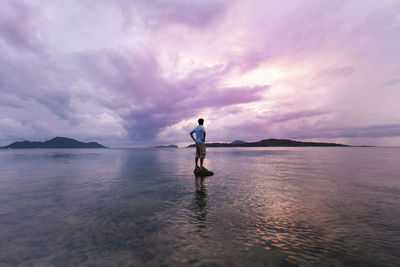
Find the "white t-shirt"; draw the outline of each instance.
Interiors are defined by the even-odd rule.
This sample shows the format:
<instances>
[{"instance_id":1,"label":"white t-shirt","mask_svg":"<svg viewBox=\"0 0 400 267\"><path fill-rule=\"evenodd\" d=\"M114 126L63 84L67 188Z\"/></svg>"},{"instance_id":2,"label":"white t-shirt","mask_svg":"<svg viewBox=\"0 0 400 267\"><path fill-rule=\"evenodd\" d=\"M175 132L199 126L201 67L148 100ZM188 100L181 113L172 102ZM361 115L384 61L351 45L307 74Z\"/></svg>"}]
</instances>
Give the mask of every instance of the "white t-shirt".
<instances>
[{"instance_id":1,"label":"white t-shirt","mask_svg":"<svg viewBox=\"0 0 400 267\"><path fill-rule=\"evenodd\" d=\"M196 142L204 143L203 136L204 138L205 127L203 125L199 125L195 128L194 128L192 132L196 133Z\"/></svg>"}]
</instances>

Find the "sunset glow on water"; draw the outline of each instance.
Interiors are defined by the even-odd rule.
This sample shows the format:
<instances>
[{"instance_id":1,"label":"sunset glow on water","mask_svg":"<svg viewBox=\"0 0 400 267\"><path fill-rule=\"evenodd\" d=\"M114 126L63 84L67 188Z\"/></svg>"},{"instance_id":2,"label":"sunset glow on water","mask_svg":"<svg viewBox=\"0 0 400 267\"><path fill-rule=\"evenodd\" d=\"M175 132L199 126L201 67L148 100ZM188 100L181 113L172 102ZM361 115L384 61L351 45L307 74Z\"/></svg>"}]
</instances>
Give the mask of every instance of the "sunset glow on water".
<instances>
[{"instance_id":1,"label":"sunset glow on water","mask_svg":"<svg viewBox=\"0 0 400 267\"><path fill-rule=\"evenodd\" d=\"M0 264L14 266L72 265L77 266L91 265L176 266L200 266L204 264L243 266L333 265L338 266L358 265L392 266L400 263L399 213L400 171L398 163L400 152L399 148L209 148L206 166L215 172L214 177L196 178L193 174L193 149L180 149L112 149L0 150L0 203L0 231L1 237Z\"/></svg>"}]
</instances>

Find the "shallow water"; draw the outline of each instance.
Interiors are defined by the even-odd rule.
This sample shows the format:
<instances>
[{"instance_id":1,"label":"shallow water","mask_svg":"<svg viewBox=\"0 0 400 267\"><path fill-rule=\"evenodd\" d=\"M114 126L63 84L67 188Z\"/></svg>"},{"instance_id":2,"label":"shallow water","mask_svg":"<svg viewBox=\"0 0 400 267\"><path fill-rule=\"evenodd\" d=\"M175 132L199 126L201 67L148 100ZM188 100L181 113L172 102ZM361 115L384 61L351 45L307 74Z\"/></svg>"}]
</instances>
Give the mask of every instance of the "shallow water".
<instances>
[{"instance_id":1,"label":"shallow water","mask_svg":"<svg viewBox=\"0 0 400 267\"><path fill-rule=\"evenodd\" d=\"M208 148L206 165L215 172L214 177L196 178L192 174L194 150L186 149L114 149L0 150L0 265L21 266L84 266L88 265L117 266L285 266L308 265L339 266L400 266L400 148Z\"/></svg>"}]
</instances>

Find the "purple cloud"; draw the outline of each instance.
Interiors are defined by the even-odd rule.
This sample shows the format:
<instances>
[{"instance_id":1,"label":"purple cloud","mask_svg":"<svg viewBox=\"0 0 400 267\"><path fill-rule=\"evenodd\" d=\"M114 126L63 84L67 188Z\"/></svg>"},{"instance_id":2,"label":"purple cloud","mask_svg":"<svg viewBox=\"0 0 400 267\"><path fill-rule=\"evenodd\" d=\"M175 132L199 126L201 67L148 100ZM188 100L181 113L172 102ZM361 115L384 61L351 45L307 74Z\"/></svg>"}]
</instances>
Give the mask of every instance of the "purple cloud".
<instances>
[{"instance_id":1,"label":"purple cloud","mask_svg":"<svg viewBox=\"0 0 400 267\"><path fill-rule=\"evenodd\" d=\"M150 2L145 0L141 0L132 2L117 0L122 13L127 21L131 22L133 16L142 16L144 24L149 27L162 27L169 24L183 24L191 27L202 28L206 27L210 24L219 21L231 3L225 0L209 1L196 0L192 1L179 0L173 1L154 0Z\"/></svg>"},{"instance_id":2,"label":"purple cloud","mask_svg":"<svg viewBox=\"0 0 400 267\"><path fill-rule=\"evenodd\" d=\"M53 2L0 1L0 143L33 136L47 138L57 135L67 135L84 140L94 139L133 145L163 141L168 136L168 142L185 142L178 133L185 131L198 116L208 116L205 121L210 123L210 140L231 141L230 129L235 129L238 138L255 140L270 137L301 138L372 137L399 136L397 124L400 119L398 78L400 57L400 29L399 6L389 2L339 1L296 0L289 5L276 1L155 1L128 1L114 0L92 1L88 4L80 1Z\"/></svg>"},{"instance_id":3,"label":"purple cloud","mask_svg":"<svg viewBox=\"0 0 400 267\"><path fill-rule=\"evenodd\" d=\"M276 114L272 114L268 115L269 119L268 120L269 123L279 123L286 122L294 120L299 120L304 118L308 118L323 115L330 114L331 112L332 111L322 110L304 110L300 111L292 112L284 114L280 113Z\"/></svg>"},{"instance_id":4,"label":"purple cloud","mask_svg":"<svg viewBox=\"0 0 400 267\"><path fill-rule=\"evenodd\" d=\"M168 80L164 78L155 58L149 55L129 53L123 54L109 51L93 55L83 55L79 57L88 79L95 83L96 87L105 88L114 94L113 99L107 105L119 114L130 138L134 141L151 141L164 128L196 115L206 108L219 108L237 104L254 102L263 99L259 94L266 90L267 86L258 86L252 87L248 86L233 88L221 88L218 84L221 78L225 75L229 68L222 66L215 66L210 68L196 69L184 79Z\"/></svg>"},{"instance_id":5,"label":"purple cloud","mask_svg":"<svg viewBox=\"0 0 400 267\"><path fill-rule=\"evenodd\" d=\"M325 129L319 134L322 135L332 137L389 137L400 136L400 124L391 124L389 125L377 125L362 127L357 127L337 128Z\"/></svg>"},{"instance_id":6,"label":"purple cloud","mask_svg":"<svg viewBox=\"0 0 400 267\"><path fill-rule=\"evenodd\" d=\"M15 1L0 1L0 39L6 42L7 44L23 50L28 50L32 51L36 53L42 48L40 42L38 42L38 31L35 30L35 21L34 8L23 1L17 0Z\"/></svg>"}]
</instances>

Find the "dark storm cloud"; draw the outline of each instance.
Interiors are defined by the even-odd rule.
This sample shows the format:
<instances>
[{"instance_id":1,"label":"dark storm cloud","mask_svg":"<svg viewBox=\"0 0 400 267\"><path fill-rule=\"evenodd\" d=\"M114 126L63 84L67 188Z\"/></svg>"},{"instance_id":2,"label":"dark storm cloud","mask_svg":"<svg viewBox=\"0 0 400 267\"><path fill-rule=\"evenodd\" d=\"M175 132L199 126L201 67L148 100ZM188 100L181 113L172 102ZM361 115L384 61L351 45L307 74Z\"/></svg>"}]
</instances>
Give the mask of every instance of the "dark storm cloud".
<instances>
[{"instance_id":1,"label":"dark storm cloud","mask_svg":"<svg viewBox=\"0 0 400 267\"><path fill-rule=\"evenodd\" d=\"M134 141L152 141L163 128L195 115L202 109L213 107L215 108L261 100L259 93L266 87L252 87L222 88L217 84L230 68L225 66L217 66L197 69L182 79L165 79L152 50L138 51L131 49L106 50L82 52L54 56L52 50L37 37L39 30L35 24L35 15L32 7L22 2L9 3L2 1L3 13L8 12L1 20L1 35L3 42L3 51L9 50L0 63L0 84L2 88L4 107L8 106L16 108L24 107L29 109L34 105L44 107L47 111L72 125L80 124L79 115L72 102L73 98L88 98L98 106L111 109L119 115L130 139ZM207 3L194 2L192 6L183 1L169 4L159 0L148 6L138 1L136 8L146 9L150 17L156 16L159 23L182 23L198 27L211 21L223 8L223 2ZM84 88L71 90L82 79L87 86L97 89L88 91ZM43 111L43 115L36 114L45 121L48 114ZM26 54L26 57L19 57L20 53Z\"/></svg>"},{"instance_id":2,"label":"dark storm cloud","mask_svg":"<svg viewBox=\"0 0 400 267\"><path fill-rule=\"evenodd\" d=\"M125 144L140 144L173 133L172 141L182 142L177 132L184 131L185 124L204 113L213 118L208 120L221 141L227 129L239 129L238 135L245 139L252 138L257 132L262 139L272 133L277 137L374 137L399 136L397 121L400 115L398 107L399 33L400 25L399 6L389 1L343 1L295 0L288 5L280 1L184 1L143 0L131 1L114 0L62 1L0 0L0 139L13 141L18 136L52 137L54 133L72 133L84 138L94 137L126 140Z\"/></svg>"},{"instance_id":3,"label":"dark storm cloud","mask_svg":"<svg viewBox=\"0 0 400 267\"><path fill-rule=\"evenodd\" d=\"M88 78L99 88L106 88L114 93L113 100L108 102L107 105L117 111L123 120L123 124L131 139L135 141L150 141L164 128L196 115L199 111L213 107L222 107L261 100L260 92L265 91L265 86L229 88L222 88L217 84L230 68L223 66L218 66L196 70L183 79L169 80L164 78L155 58L148 54L139 54L126 51L110 51L101 53L88 55L82 55L78 57Z\"/></svg>"}]
</instances>

